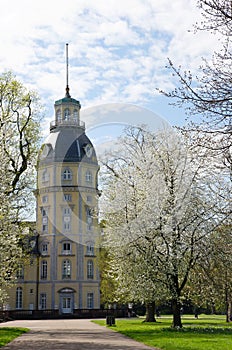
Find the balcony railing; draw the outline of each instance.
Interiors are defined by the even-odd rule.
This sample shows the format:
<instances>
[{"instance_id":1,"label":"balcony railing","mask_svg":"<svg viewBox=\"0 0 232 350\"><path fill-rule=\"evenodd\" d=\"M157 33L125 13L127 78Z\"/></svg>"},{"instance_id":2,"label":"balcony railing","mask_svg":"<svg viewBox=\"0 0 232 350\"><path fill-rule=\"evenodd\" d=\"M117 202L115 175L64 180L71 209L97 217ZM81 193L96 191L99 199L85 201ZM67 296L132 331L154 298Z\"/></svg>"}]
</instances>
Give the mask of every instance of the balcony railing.
<instances>
[{"instance_id":1,"label":"balcony railing","mask_svg":"<svg viewBox=\"0 0 232 350\"><path fill-rule=\"evenodd\" d=\"M82 121L80 121L71 119L69 120L58 120L60 121L55 120L50 123L50 130L54 129L55 127L59 126L63 127L68 126L81 127L79 128L85 129L85 123Z\"/></svg>"}]
</instances>

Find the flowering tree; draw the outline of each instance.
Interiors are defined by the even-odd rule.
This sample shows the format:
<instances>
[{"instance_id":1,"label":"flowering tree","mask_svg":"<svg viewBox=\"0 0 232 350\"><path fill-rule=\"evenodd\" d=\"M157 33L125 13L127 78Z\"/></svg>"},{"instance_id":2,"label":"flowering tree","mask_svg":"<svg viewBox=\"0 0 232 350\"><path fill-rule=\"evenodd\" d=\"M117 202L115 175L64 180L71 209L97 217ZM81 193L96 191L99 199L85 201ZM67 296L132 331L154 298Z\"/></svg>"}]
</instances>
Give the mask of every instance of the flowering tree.
<instances>
[{"instance_id":1,"label":"flowering tree","mask_svg":"<svg viewBox=\"0 0 232 350\"><path fill-rule=\"evenodd\" d=\"M105 185L102 198L102 211L108 225L105 231L108 238L108 243L114 257L113 267L117 270L120 281L119 285L121 290L123 284L132 294L137 292L141 295L144 291L144 298L148 289L136 287L140 280L141 286L146 285L152 290L153 298L158 299L164 294L171 299L173 312L173 327L182 327L180 310L181 306L181 297L191 272L199 258L203 258L209 244L211 233L224 219L228 213L227 209L228 203L225 197L223 187L225 185L223 176L219 180L219 175L202 150L192 149L188 143L173 132L165 130L156 134L151 133L142 127L132 127L127 129L125 137L120 140L120 148L116 150L115 154L110 154L103 160Z\"/></svg>"}]
</instances>

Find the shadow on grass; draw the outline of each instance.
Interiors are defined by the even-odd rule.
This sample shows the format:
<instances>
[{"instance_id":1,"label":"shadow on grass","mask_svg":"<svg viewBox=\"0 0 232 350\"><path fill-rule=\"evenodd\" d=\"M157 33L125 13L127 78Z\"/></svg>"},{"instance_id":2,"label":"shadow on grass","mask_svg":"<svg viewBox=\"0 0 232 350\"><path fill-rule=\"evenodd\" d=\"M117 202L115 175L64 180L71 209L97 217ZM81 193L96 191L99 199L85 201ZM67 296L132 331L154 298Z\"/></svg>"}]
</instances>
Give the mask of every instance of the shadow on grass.
<instances>
[{"instance_id":1,"label":"shadow on grass","mask_svg":"<svg viewBox=\"0 0 232 350\"><path fill-rule=\"evenodd\" d=\"M164 327L166 328L162 328L161 331L173 333L193 333L194 335L199 334L228 334L232 335L232 328L228 328L204 327L184 327L180 329L176 329L170 328Z\"/></svg>"}]
</instances>

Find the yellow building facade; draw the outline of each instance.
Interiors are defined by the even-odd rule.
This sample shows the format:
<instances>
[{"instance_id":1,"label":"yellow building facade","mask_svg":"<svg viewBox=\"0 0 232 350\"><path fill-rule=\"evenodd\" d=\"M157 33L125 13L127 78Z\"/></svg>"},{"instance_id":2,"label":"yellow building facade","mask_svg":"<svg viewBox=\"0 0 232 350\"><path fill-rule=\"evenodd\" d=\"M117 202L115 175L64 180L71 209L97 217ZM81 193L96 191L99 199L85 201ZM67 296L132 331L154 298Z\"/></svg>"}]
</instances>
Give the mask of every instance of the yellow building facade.
<instances>
[{"instance_id":1,"label":"yellow building facade","mask_svg":"<svg viewBox=\"0 0 232 350\"><path fill-rule=\"evenodd\" d=\"M38 161L36 198L37 202L36 225L36 236L31 241L32 253L30 262L20 268L18 273L16 285L11 289L7 309L42 310L59 310L59 314L72 314L77 309L98 309L100 305L100 289L99 272L97 266L97 246L99 242L98 209L98 197L97 178L99 168L95 150L91 142L85 133L85 125L80 119L80 102L70 97L68 85L65 97L55 102L55 119L50 126L50 133L41 148Z\"/></svg>"}]
</instances>

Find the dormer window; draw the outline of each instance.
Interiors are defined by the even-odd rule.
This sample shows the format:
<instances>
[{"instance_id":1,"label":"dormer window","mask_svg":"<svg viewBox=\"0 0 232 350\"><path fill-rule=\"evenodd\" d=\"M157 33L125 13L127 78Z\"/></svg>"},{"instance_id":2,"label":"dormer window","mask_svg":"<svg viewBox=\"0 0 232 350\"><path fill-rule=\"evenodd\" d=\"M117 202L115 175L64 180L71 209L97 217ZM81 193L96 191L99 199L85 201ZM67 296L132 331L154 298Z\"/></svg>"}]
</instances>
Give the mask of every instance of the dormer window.
<instances>
[{"instance_id":1,"label":"dormer window","mask_svg":"<svg viewBox=\"0 0 232 350\"><path fill-rule=\"evenodd\" d=\"M72 180L72 173L70 169L65 169L62 174L62 180Z\"/></svg>"},{"instance_id":2,"label":"dormer window","mask_svg":"<svg viewBox=\"0 0 232 350\"><path fill-rule=\"evenodd\" d=\"M45 169L42 174L42 182L48 182L49 180L49 172L48 174L47 169Z\"/></svg>"},{"instance_id":3,"label":"dormer window","mask_svg":"<svg viewBox=\"0 0 232 350\"><path fill-rule=\"evenodd\" d=\"M66 121L70 120L70 109L68 108L67 107L64 111L64 120Z\"/></svg>"},{"instance_id":4,"label":"dormer window","mask_svg":"<svg viewBox=\"0 0 232 350\"><path fill-rule=\"evenodd\" d=\"M87 182L92 183L92 175L91 171L87 170L85 176L86 183Z\"/></svg>"}]
</instances>

